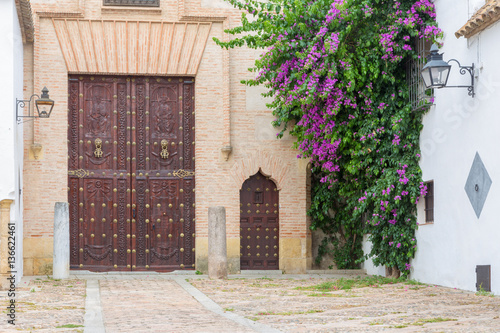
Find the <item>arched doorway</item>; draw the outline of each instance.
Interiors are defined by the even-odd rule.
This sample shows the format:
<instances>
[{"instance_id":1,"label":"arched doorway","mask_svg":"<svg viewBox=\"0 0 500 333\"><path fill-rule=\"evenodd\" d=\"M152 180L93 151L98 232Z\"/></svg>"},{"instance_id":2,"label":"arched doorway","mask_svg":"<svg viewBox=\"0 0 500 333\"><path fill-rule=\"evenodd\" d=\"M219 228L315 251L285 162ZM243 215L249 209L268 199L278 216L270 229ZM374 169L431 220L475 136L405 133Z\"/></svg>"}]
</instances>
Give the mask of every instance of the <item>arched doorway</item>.
<instances>
[{"instance_id":1,"label":"arched doorway","mask_svg":"<svg viewBox=\"0 0 500 333\"><path fill-rule=\"evenodd\" d=\"M243 182L240 192L240 270L275 270L279 269L279 193L274 182L264 175L260 171Z\"/></svg>"}]
</instances>

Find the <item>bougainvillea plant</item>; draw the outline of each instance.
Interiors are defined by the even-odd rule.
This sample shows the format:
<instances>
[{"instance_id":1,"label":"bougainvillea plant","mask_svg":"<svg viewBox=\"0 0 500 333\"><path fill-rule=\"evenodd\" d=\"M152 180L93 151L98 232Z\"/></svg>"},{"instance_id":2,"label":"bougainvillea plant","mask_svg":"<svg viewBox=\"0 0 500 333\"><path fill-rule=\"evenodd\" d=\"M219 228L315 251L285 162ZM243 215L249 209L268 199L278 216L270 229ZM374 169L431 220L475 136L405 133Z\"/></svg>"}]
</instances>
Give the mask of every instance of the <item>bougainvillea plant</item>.
<instances>
[{"instance_id":1,"label":"bougainvillea plant","mask_svg":"<svg viewBox=\"0 0 500 333\"><path fill-rule=\"evenodd\" d=\"M300 152L298 157L311 159L313 173L320 181L320 186L314 191L310 213L313 217L313 228L318 227L335 234L341 231L351 235L348 247L358 247L363 233L369 234L373 246L370 255L375 263L385 265L407 275L416 250L416 204L426 191L419 166L420 151L419 138L425 109L412 110L406 78L406 62L417 58L416 41L423 38L433 42L442 35L436 23L434 4L428 0L269 0L265 2L226 0L243 11L241 25L225 31L235 36L228 42L213 39L220 45L227 48L243 46L265 50L250 70L256 73L255 79L243 82L249 85L265 85L272 100L269 106L276 118L274 126L283 126L278 138L287 130L296 137L296 145ZM336 264L350 266L354 262Z\"/></svg>"}]
</instances>

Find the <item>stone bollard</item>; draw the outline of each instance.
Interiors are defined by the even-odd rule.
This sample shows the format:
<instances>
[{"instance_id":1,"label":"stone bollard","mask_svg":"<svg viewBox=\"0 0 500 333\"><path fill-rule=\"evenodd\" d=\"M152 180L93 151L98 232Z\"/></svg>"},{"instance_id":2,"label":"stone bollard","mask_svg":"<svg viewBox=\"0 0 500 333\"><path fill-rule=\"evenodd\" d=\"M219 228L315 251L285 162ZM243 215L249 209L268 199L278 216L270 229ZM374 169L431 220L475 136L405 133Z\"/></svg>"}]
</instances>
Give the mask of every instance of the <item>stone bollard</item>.
<instances>
[{"instance_id":1,"label":"stone bollard","mask_svg":"<svg viewBox=\"0 0 500 333\"><path fill-rule=\"evenodd\" d=\"M53 254L53 279L65 279L69 278L70 258L69 212L69 207L68 203L60 202L55 203L54 218L54 231Z\"/></svg>"},{"instance_id":2,"label":"stone bollard","mask_svg":"<svg viewBox=\"0 0 500 333\"><path fill-rule=\"evenodd\" d=\"M223 279L227 278L227 256L226 233L226 213L225 208L221 206L209 207L208 212L208 274L210 279Z\"/></svg>"}]
</instances>

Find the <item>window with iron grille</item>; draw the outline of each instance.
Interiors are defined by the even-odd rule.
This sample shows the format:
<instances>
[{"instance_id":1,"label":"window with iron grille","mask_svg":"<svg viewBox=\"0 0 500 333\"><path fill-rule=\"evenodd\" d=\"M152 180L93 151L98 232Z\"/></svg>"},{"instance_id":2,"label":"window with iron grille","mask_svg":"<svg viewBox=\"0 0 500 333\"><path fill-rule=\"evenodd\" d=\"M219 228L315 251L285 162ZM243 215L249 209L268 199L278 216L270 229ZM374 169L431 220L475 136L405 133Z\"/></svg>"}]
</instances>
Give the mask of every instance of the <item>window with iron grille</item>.
<instances>
[{"instance_id":1,"label":"window with iron grille","mask_svg":"<svg viewBox=\"0 0 500 333\"><path fill-rule=\"evenodd\" d=\"M148 7L159 7L159 0L103 0L103 5L106 6L130 6L143 7L141 6Z\"/></svg>"},{"instance_id":2,"label":"window with iron grille","mask_svg":"<svg viewBox=\"0 0 500 333\"><path fill-rule=\"evenodd\" d=\"M433 181L430 181L425 183L427 187L427 193L424 198L425 202L425 222L428 223L433 223L434 221L434 186Z\"/></svg>"},{"instance_id":3,"label":"window with iron grille","mask_svg":"<svg viewBox=\"0 0 500 333\"><path fill-rule=\"evenodd\" d=\"M430 52L431 43L423 38L422 39L418 39L414 46L418 53L418 59L413 59L407 62L406 66L407 72L407 83L409 87L410 99L412 110L416 110L430 106L432 104L430 100L433 94L433 89L426 90L420 74L421 70L427 61L427 57Z\"/></svg>"}]
</instances>

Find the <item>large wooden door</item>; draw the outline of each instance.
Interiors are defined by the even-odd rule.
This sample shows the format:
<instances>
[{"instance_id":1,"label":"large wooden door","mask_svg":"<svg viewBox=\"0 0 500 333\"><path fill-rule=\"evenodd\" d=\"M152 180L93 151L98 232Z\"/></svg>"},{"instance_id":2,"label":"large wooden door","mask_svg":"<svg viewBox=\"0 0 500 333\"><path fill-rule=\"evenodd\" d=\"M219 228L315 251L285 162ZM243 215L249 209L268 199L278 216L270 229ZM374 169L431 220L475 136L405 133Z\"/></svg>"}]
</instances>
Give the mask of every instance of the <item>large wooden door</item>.
<instances>
[{"instance_id":1,"label":"large wooden door","mask_svg":"<svg viewBox=\"0 0 500 333\"><path fill-rule=\"evenodd\" d=\"M148 270L165 271L194 267L194 231L195 215L194 178L195 174L194 147L194 79L181 78L83 76L69 76L69 118L68 139L69 163L70 247L71 268L95 271L122 270Z\"/></svg>"},{"instance_id":2,"label":"large wooden door","mask_svg":"<svg viewBox=\"0 0 500 333\"><path fill-rule=\"evenodd\" d=\"M279 193L273 181L258 172L245 181L240 192L240 268L243 270L275 270L279 269Z\"/></svg>"}]
</instances>

